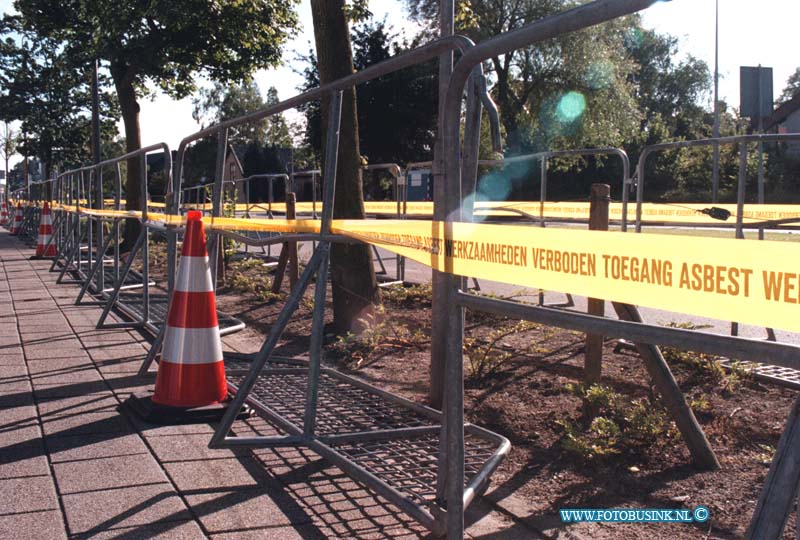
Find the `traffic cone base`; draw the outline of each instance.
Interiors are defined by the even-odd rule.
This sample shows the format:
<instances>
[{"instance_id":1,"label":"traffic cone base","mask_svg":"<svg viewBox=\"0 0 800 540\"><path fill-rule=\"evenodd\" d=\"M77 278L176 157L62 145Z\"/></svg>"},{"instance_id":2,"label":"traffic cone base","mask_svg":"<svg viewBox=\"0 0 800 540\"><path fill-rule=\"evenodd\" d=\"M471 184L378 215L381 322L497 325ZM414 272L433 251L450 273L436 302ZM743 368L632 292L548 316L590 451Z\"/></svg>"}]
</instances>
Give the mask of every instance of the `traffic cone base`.
<instances>
[{"instance_id":1,"label":"traffic cone base","mask_svg":"<svg viewBox=\"0 0 800 540\"><path fill-rule=\"evenodd\" d=\"M164 425L193 424L204 423L215 423L220 421L227 410L227 403L220 403L192 408L168 406L157 403L152 400L153 395L148 393L133 394L120 405L120 409L130 411L142 420L149 423ZM237 419L246 419L253 415L252 409L246 405L237 414Z\"/></svg>"}]
</instances>

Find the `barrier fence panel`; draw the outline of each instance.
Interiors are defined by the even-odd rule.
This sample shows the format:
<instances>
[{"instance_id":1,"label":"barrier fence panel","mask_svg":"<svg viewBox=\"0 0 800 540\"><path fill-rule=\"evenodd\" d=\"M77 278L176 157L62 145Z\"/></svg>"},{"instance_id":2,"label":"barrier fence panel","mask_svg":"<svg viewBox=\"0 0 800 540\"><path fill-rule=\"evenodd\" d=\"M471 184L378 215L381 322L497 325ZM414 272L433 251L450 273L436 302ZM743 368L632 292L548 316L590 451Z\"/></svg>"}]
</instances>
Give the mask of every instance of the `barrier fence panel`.
<instances>
[{"instance_id":1,"label":"barrier fence panel","mask_svg":"<svg viewBox=\"0 0 800 540\"><path fill-rule=\"evenodd\" d=\"M310 220L292 222L314 231L305 239L317 241L318 246L259 353L253 358L237 364L246 371L235 370L237 359L226 357L234 399L228 411L236 410L245 400L267 418L286 429L288 436L277 439L266 437L240 438L228 435L235 415L225 417L211 444L252 446L297 445L308 446L332 461L432 529L441 531L442 515L435 516L436 457L439 445L440 414L344 376L320 365L325 287L316 287L310 362L292 365L270 356L281 333L314 275L320 285L325 282L330 241L352 241L330 232L333 207L334 183L325 181L321 223ZM451 37L388 60L356 74L241 118L221 123L184 139L179 147L173 182L173 193L180 193L182 161L186 146L195 140L214 133L222 134L229 127L275 114L329 94L336 105L331 107L331 114L338 113L342 89L384 74L437 57L445 50L466 50L472 44L463 37ZM482 485L508 450L508 440L475 427L469 427L474 458L472 486ZM230 230L226 230L227 219L213 218L209 229L216 236L235 235L234 230L248 230L249 224L230 223ZM339 135L332 129L328 134L328 156L335 156ZM416 481L406 470L412 460L423 460ZM326 164L325 178L335 178L335 161L331 159ZM290 392L304 379L307 383L299 396ZM361 452L362 444L354 444L362 439L370 442L371 451ZM483 78L478 65L472 81L477 84ZM299 229L299 235L285 235L282 240L303 236ZM174 213L179 210L172 196Z\"/></svg>"},{"instance_id":2,"label":"barrier fence panel","mask_svg":"<svg viewBox=\"0 0 800 540\"><path fill-rule=\"evenodd\" d=\"M777 268L767 255L771 242L757 242L737 251L721 240L718 253L708 238L663 239L658 252L669 274L669 284L626 280L596 271L596 260L611 260L633 251L642 257L656 256L654 249L639 235L470 222L477 207L466 195L474 191L477 175L476 133L486 89L480 63L497 55L639 11L657 0L597 0L474 45L459 35L445 38L259 111L206 128L182 140L173 165L167 145L155 145L97 165L63 173L52 182L60 202L59 253L54 265L83 279L82 295L105 266L104 255L116 243L121 219L140 219L143 229L115 279L98 326L102 326L111 309L128 305L119 297L138 253L142 259L141 324L153 323L148 267L150 234L164 234L168 243L167 292L174 290L177 242L183 231L182 211L194 205L182 187L183 161L187 145L210 135L219 135L217 166L208 220L210 261L216 271L218 249L224 238L232 238L251 246L300 240L319 243L256 355L224 355L232 403L211 438L210 447L307 446L435 532L453 539L464 537L464 510L485 485L510 448L507 438L464 422L464 309L477 310L593 334L630 339L638 344L664 345L800 370L800 346L645 324L634 304L670 309L691 306L692 314L769 321L797 332L796 302L776 292ZM444 343L446 365L444 409L441 413L322 366L326 283L332 242L360 242L390 250L442 272L435 301L444 303L432 325L444 333L431 337ZM424 62L454 49L460 51L443 104L442 141L443 185L433 204L438 221L386 220L333 220L342 90L396 70ZM243 216L223 217L224 163L228 129L274 115L316 99L330 99L321 219L291 220L273 219L271 194L266 218L253 217L248 193ZM114 210L87 209L85 183L102 182L102 168L129 159L145 159L147 152L161 149L166 157L167 189L164 213L150 211L147 180L143 167L141 212L121 210L121 189L117 190ZM483 296L466 290L466 275L526 286L530 285L612 300L620 320ZM763 513L791 507L786 501L797 492L797 467L787 457L796 435L794 412L747 535L754 539L782 531ZM273 350L312 281L316 280L308 361L276 357ZM706 264L700 254L729 269L726 288L678 283L680 270ZM237 437L231 432L238 412L245 403L279 428L284 435ZM623 161L622 225L627 226L628 157L616 148L542 153L538 159L586 152L618 155ZM141 371L158 357L164 325L153 325L157 337ZM637 232L642 223L643 152L637 186ZM546 168L544 164L537 221L545 220ZM743 181L740 177L737 232L742 230ZM543 250L558 254L559 267L544 262ZM799 254L787 251L785 264L800 264ZM395 200L408 192L395 183ZM112 234L90 224L111 224ZM687 441L697 462L703 455ZM672 376L662 361L666 381ZM466 115L461 114L467 88ZM102 297L104 278L97 277ZM81 264L84 250L90 264ZM256 239L249 232L267 233ZM312 218L319 209L313 200ZM462 140L462 118L467 118Z\"/></svg>"}]
</instances>

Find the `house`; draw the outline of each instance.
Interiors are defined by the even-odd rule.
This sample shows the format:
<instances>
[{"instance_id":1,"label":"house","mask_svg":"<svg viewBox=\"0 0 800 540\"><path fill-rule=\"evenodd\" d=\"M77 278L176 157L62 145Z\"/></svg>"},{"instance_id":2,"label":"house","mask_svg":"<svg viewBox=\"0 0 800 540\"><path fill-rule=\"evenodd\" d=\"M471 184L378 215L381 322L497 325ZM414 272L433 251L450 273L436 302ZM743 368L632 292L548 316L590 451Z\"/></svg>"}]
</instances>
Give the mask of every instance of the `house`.
<instances>
[{"instance_id":1,"label":"house","mask_svg":"<svg viewBox=\"0 0 800 540\"><path fill-rule=\"evenodd\" d=\"M225 169L224 177L226 182L225 189L226 199L233 200L235 196L237 203L245 203L247 199L244 186L241 182L237 183L234 181L244 179L244 172L242 164L242 160L245 150L244 146L236 146L229 144L224 165Z\"/></svg>"},{"instance_id":2,"label":"house","mask_svg":"<svg viewBox=\"0 0 800 540\"><path fill-rule=\"evenodd\" d=\"M764 133L800 133L800 92L792 98L775 109L771 115L764 119L763 128ZM800 160L800 141L787 141L786 145L787 151L787 155Z\"/></svg>"}]
</instances>

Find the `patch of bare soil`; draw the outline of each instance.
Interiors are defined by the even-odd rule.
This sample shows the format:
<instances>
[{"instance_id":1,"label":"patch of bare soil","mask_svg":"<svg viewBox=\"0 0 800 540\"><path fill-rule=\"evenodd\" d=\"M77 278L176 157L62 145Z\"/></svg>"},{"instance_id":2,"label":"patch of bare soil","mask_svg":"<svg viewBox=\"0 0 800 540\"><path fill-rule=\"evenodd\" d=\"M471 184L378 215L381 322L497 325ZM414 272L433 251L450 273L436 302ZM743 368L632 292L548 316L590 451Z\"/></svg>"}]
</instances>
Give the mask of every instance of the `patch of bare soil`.
<instances>
[{"instance_id":1,"label":"patch of bare soil","mask_svg":"<svg viewBox=\"0 0 800 540\"><path fill-rule=\"evenodd\" d=\"M743 538L796 391L759 383L742 370L723 372L711 357L669 350L663 352L723 467L717 471L701 471L692 466L688 450L652 388L638 353L626 350L614 351L616 341L605 342L602 386L587 388L580 385L583 373L583 335L564 330L468 312L465 342L466 412L469 420L509 437L514 448L493 478L492 485L502 493L515 493L530 502L530 519L536 523L538 518L557 524L559 508L693 508L701 504L709 508L712 518L704 524L605 524L592 529L592 538L654 539ZM384 295L384 309L365 321L368 329L361 336L328 336L326 360L380 387L424 403L426 399L430 343L430 289L422 287L388 289ZM245 320L253 335L266 334L283 306L287 293L269 294L270 279L261 260L232 262L217 300L219 308ZM290 356L307 353L311 316L312 285L285 333L277 354Z\"/></svg>"}]
</instances>

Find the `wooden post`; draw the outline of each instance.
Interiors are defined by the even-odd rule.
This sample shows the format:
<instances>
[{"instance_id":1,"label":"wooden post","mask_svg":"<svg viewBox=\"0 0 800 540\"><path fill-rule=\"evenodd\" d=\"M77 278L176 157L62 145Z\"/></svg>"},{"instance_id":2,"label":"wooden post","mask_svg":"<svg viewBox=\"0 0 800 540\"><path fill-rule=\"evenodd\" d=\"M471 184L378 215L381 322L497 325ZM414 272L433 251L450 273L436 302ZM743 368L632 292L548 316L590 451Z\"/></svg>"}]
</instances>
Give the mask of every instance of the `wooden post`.
<instances>
[{"instance_id":1,"label":"wooden post","mask_svg":"<svg viewBox=\"0 0 800 540\"><path fill-rule=\"evenodd\" d=\"M298 247L296 241L291 241L287 243L289 256L289 272L290 290L294 290L299 277ZM291 192L286 194L286 199L287 219L296 219L296 194Z\"/></svg>"},{"instance_id":2,"label":"wooden post","mask_svg":"<svg viewBox=\"0 0 800 540\"><path fill-rule=\"evenodd\" d=\"M745 537L749 540L764 540L782 537L783 531L793 506L800 482L800 414L800 397L794 402L771 464L767 477Z\"/></svg>"},{"instance_id":3,"label":"wooden post","mask_svg":"<svg viewBox=\"0 0 800 540\"><path fill-rule=\"evenodd\" d=\"M609 210L610 188L609 184L591 184L589 230L607 231L609 222ZM585 341L585 358L584 381L587 386L601 382L603 348L603 335L587 334ZM588 298L587 314L599 316L604 316L604 303L603 299Z\"/></svg>"},{"instance_id":4,"label":"wooden post","mask_svg":"<svg viewBox=\"0 0 800 540\"><path fill-rule=\"evenodd\" d=\"M299 271L297 242L292 241L283 243L279 258L278 265L275 272L271 290L274 294L279 292L287 266L288 264L289 272L290 289L294 290L296 283L299 278ZM296 193L286 192L286 215L287 219L296 219Z\"/></svg>"},{"instance_id":5,"label":"wooden post","mask_svg":"<svg viewBox=\"0 0 800 540\"><path fill-rule=\"evenodd\" d=\"M636 343L637 349L645 365L646 369L664 404L679 430L697 466L709 470L719 469L720 465L701 427L695 417L658 347L654 345ZM616 302L611 302L620 320L642 323L641 315L635 306Z\"/></svg>"}]
</instances>

